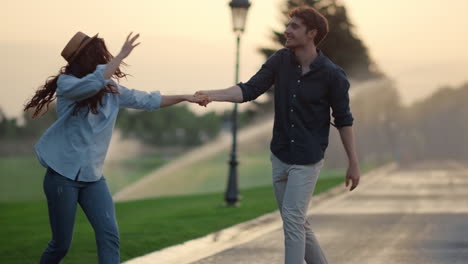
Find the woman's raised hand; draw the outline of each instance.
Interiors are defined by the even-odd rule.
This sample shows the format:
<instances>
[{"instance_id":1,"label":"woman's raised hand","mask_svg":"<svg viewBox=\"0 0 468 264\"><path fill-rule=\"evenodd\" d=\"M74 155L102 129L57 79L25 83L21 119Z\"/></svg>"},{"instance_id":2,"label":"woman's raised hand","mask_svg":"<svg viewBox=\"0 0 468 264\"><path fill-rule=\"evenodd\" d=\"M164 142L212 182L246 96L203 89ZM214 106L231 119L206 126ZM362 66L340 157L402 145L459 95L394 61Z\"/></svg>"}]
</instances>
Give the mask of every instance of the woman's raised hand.
<instances>
[{"instance_id":1,"label":"woman's raised hand","mask_svg":"<svg viewBox=\"0 0 468 264\"><path fill-rule=\"evenodd\" d=\"M132 36L133 32L131 32L127 37L125 42L120 52L117 56L118 56L122 59L126 58L132 51L135 47L139 45L141 42L134 44L140 35L138 34L137 34L134 36Z\"/></svg>"}]
</instances>

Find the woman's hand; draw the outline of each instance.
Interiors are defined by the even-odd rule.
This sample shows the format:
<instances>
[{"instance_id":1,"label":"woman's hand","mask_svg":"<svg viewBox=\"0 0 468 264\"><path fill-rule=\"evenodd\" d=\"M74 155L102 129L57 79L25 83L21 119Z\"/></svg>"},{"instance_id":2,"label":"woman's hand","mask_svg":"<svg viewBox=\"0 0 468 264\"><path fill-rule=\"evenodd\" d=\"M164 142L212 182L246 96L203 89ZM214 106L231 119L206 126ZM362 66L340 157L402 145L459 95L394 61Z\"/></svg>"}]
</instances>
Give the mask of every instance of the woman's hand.
<instances>
[{"instance_id":1,"label":"woman's hand","mask_svg":"<svg viewBox=\"0 0 468 264\"><path fill-rule=\"evenodd\" d=\"M136 46L137 46L141 43L134 44L134 43L139 36L139 34L136 35L132 37L133 32L132 34L131 32L127 37L127 38L119 54L115 57L108 63L105 71L103 75L106 80L111 78L112 76L116 71L122 62L122 60L128 56Z\"/></svg>"},{"instance_id":2,"label":"woman's hand","mask_svg":"<svg viewBox=\"0 0 468 264\"><path fill-rule=\"evenodd\" d=\"M131 53L133 49L141 43L141 42L134 44L140 35L138 34L132 37L133 32L131 32L127 37L125 42L120 52L117 56L122 60L126 58Z\"/></svg>"},{"instance_id":3,"label":"woman's hand","mask_svg":"<svg viewBox=\"0 0 468 264\"><path fill-rule=\"evenodd\" d=\"M189 97L188 101L190 102L199 104L200 106L204 106L206 107L211 101L210 97L208 95L201 92L197 92L193 95L189 96Z\"/></svg>"}]
</instances>

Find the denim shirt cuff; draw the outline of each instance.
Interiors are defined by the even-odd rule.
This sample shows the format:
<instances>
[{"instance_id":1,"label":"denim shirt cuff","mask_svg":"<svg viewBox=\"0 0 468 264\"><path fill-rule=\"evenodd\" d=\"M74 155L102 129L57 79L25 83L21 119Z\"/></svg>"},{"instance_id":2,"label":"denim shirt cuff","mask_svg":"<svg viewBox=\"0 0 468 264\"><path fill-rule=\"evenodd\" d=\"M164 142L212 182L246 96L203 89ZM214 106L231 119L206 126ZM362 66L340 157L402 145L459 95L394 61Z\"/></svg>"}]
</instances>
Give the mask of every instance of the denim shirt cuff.
<instances>
[{"instance_id":1,"label":"denim shirt cuff","mask_svg":"<svg viewBox=\"0 0 468 264\"><path fill-rule=\"evenodd\" d=\"M108 85L108 84L111 80L111 78L107 79L104 78L104 73L107 67L107 65L105 64L101 64L97 66L95 71L94 74L97 79L102 82L103 87L104 86Z\"/></svg>"}]
</instances>

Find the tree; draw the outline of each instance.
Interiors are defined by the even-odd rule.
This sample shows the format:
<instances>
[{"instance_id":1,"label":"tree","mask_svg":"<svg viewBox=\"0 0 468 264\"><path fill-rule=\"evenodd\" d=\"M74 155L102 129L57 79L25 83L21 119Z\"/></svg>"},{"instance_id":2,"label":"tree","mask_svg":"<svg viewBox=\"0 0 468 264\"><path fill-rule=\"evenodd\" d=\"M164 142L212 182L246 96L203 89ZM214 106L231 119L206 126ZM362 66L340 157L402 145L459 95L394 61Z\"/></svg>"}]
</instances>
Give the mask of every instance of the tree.
<instances>
[{"instance_id":1,"label":"tree","mask_svg":"<svg viewBox=\"0 0 468 264\"><path fill-rule=\"evenodd\" d=\"M468 160L468 137L465 132L468 131L468 111L466 107L466 99L468 96L468 82L458 87L442 87L431 96L422 101L415 104L405 110L405 119L407 130L411 132L412 138L407 138L404 143L410 154L408 159L415 160L420 160L424 159L433 160L437 159Z\"/></svg>"}]
</instances>

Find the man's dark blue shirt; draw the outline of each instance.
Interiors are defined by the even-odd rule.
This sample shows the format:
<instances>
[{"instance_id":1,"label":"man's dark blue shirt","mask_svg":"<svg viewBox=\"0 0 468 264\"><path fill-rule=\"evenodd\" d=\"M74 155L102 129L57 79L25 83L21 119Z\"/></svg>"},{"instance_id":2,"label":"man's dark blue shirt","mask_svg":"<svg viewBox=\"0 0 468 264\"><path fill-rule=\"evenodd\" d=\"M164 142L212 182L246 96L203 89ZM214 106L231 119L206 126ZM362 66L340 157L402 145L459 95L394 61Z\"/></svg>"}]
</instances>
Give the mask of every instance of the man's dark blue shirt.
<instances>
[{"instance_id":1,"label":"man's dark blue shirt","mask_svg":"<svg viewBox=\"0 0 468 264\"><path fill-rule=\"evenodd\" d=\"M246 83L239 83L243 96L243 102L254 100L274 85L275 101L275 111L273 135L270 147L273 154L285 163L303 165L315 163L323 159L328 142L330 123L330 107L334 119L334 123L337 127L352 126L353 122L353 117L350 111L348 90L350 85L344 71L332 62L319 50L317 56L310 65L310 71L303 75L301 67L297 61L293 52L289 49L284 48L276 52L264 63L259 71Z\"/></svg>"}]
</instances>

